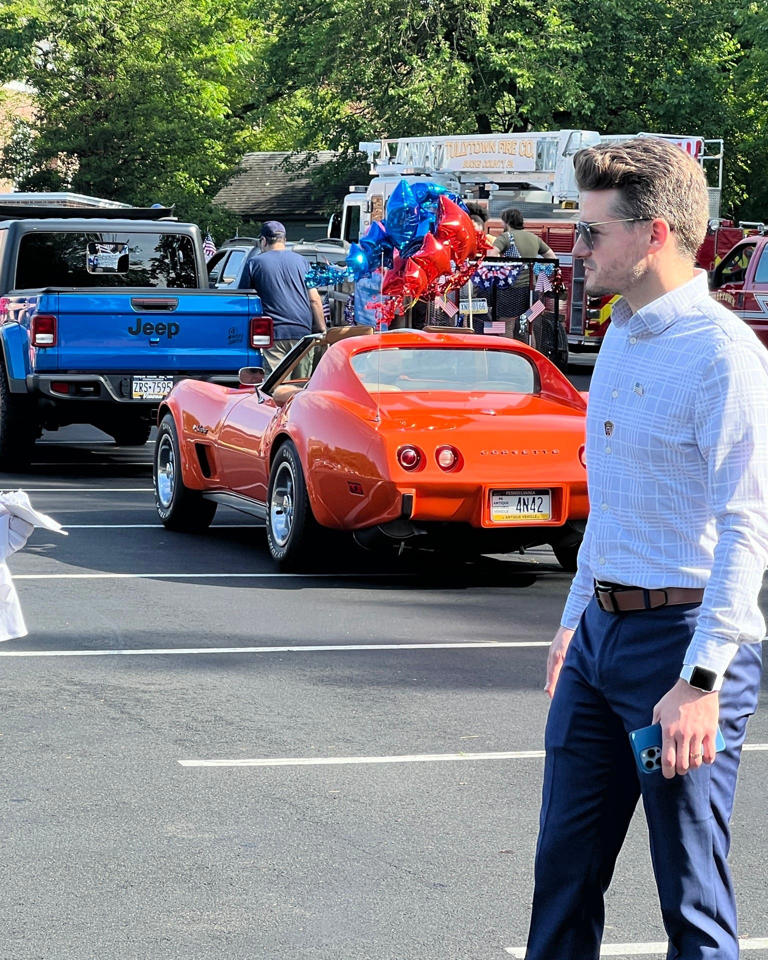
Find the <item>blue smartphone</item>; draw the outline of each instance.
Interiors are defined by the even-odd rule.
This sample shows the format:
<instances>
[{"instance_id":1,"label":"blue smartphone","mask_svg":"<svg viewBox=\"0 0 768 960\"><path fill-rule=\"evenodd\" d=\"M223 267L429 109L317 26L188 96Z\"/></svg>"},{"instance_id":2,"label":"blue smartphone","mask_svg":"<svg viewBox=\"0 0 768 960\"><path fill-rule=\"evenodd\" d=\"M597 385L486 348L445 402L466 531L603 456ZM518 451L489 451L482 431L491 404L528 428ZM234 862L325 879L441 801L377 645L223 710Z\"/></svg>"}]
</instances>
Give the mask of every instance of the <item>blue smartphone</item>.
<instances>
[{"instance_id":1,"label":"blue smartphone","mask_svg":"<svg viewBox=\"0 0 768 960\"><path fill-rule=\"evenodd\" d=\"M657 723L628 733L637 765L641 773L648 774L660 771L661 767L662 737L660 724ZM725 742L718 724L716 738L716 752L722 751L725 747Z\"/></svg>"}]
</instances>

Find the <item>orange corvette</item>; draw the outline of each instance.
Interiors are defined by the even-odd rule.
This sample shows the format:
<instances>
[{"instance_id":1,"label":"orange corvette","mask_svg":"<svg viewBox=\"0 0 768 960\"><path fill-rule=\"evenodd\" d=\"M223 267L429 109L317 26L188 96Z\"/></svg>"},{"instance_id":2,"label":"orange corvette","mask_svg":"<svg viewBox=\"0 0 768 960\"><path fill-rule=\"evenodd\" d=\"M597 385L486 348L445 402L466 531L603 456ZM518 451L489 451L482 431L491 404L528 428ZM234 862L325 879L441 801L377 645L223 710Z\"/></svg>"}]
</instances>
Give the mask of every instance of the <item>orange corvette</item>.
<instances>
[{"instance_id":1,"label":"orange corvette","mask_svg":"<svg viewBox=\"0 0 768 960\"><path fill-rule=\"evenodd\" d=\"M453 332L400 330L375 335L366 327L349 327L305 337L265 380L259 368L243 368L240 389L192 380L180 382L160 405L154 467L156 506L162 522L171 529L201 529L209 525L220 502L264 519L270 554L285 567L299 563L305 553L316 556L314 538L324 528L353 532L359 544L451 549L456 556L506 552L549 543L563 567L573 569L588 510L584 447L585 400L551 362L528 346L513 340Z\"/></svg>"}]
</instances>

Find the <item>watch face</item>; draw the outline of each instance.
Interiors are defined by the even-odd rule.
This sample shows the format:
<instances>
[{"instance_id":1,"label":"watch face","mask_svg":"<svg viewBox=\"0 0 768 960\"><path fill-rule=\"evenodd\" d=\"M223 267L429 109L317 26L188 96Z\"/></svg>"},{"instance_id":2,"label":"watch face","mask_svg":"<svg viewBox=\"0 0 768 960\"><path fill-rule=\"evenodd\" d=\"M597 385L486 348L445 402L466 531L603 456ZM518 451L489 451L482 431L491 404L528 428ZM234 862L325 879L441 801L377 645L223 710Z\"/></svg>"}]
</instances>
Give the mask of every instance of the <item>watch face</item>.
<instances>
[{"instance_id":1,"label":"watch face","mask_svg":"<svg viewBox=\"0 0 768 960\"><path fill-rule=\"evenodd\" d=\"M717 682L717 672L699 666L695 666L691 672L691 676L689 681L690 685L704 691L713 691Z\"/></svg>"}]
</instances>

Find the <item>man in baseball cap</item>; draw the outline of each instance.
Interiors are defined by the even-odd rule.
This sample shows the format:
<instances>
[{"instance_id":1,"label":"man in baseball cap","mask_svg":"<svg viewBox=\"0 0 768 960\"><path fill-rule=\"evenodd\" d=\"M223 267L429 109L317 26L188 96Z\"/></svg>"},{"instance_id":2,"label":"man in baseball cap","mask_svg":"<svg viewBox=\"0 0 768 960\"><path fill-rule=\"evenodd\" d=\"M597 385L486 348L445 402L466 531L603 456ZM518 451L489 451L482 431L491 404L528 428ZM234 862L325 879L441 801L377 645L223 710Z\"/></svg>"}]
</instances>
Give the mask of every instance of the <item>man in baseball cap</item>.
<instances>
[{"instance_id":1,"label":"man in baseball cap","mask_svg":"<svg viewBox=\"0 0 768 960\"><path fill-rule=\"evenodd\" d=\"M244 273L243 288L255 290L260 296L264 315L272 318L274 326L274 341L273 346L262 350L263 365L267 375L275 368L298 340L314 331L326 331L320 295L316 289L307 289L305 278L311 266L306 259L286 247L286 228L280 221L270 220L262 223L259 239L259 251L249 258Z\"/></svg>"}]
</instances>

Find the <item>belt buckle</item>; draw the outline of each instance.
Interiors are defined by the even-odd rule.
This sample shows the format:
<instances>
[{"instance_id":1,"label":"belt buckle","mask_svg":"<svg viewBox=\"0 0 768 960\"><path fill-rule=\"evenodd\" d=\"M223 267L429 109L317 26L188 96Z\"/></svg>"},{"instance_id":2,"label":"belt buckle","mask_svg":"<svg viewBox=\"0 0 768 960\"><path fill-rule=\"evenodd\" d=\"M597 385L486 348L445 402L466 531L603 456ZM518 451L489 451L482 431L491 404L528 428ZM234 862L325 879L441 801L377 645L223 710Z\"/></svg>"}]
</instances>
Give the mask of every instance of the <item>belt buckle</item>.
<instances>
[{"instance_id":1,"label":"belt buckle","mask_svg":"<svg viewBox=\"0 0 768 960\"><path fill-rule=\"evenodd\" d=\"M645 609L650 610L657 609L668 605L669 601L669 597L666 589L657 588L652 591L650 590L644 590ZM663 594L663 600L658 603L652 604L650 600L650 594L653 592L659 593Z\"/></svg>"},{"instance_id":2,"label":"belt buckle","mask_svg":"<svg viewBox=\"0 0 768 960\"><path fill-rule=\"evenodd\" d=\"M607 585L595 580L595 591L601 607L606 612L618 613L620 612L615 599L613 587Z\"/></svg>"}]
</instances>

